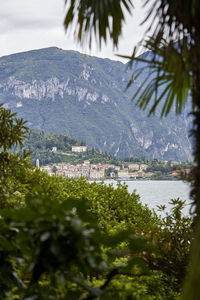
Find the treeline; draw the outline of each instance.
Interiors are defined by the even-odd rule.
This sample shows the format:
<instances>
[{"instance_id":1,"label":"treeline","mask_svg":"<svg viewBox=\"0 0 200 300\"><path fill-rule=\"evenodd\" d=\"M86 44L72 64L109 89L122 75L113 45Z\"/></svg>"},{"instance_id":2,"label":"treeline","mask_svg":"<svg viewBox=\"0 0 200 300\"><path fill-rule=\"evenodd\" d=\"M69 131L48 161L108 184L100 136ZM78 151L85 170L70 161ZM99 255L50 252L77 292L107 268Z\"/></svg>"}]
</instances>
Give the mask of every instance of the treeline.
<instances>
[{"instance_id":1,"label":"treeline","mask_svg":"<svg viewBox=\"0 0 200 300\"><path fill-rule=\"evenodd\" d=\"M154 177L159 179L160 178L169 178L170 180L172 172L175 170L179 170L185 172L186 169L190 169L193 165L193 163L191 162L175 162L169 161L165 162L155 159L147 162L148 166L148 167L146 170L146 172L152 172L154 173ZM178 177L180 177L179 174Z\"/></svg>"},{"instance_id":2,"label":"treeline","mask_svg":"<svg viewBox=\"0 0 200 300\"><path fill-rule=\"evenodd\" d=\"M59 152L64 152L71 151L72 146L79 145L85 145L84 143L72 138L65 134L50 134L46 133L43 131L35 129L30 129L23 143L23 148L27 150L29 152L31 152L31 158L34 165L35 165L36 159L39 159L41 165L49 164L54 163L58 163L64 161L67 159L64 155L60 154L56 154L52 152L52 147L56 147Z\"/></svg>"},{"instance_id":3,"label":"treeline","mask_svg":"<svg viewBox=\"0 0 200 300\"><path fill-rule=\"evenodd\" d=\"M71 151L71 147L75 145L84 145L86 144L80 142L77 140L72 138L65 134L50 134L46 133L43 131L35 129L30 129L28 133L26 138L23 143L23 147L28 151L35 153L37 150L40 151L52 150L53 147L56 147L58 150L63 151Z\"/></svg>"},{"instance_id":4,"label":"treeline","mask_svg":"<svg viewBox=\"0 0 200 300\"><path fill-rule=\"evenodd\" d=\"M71 153L72 146L84 146L85 143L72 138L67 135L63 134L48 134L43 131L35 129L30 129L26 137L23 142L23 149L26 149L26 151L31 152L31 158L34 166L37 158L40 160L40 165L52 164L62 162L74 164L82 163L86 160L90 160L90 163L95 164L101 163L105 163L117 165L121 165L122 161L118 159L107 153L103 153L93 148L89 149L85 152L81 153ZM57 153L51 151L53 147L57 147ZM17 150L15 146L13 150Z\"/></svg>"}]
</instances>

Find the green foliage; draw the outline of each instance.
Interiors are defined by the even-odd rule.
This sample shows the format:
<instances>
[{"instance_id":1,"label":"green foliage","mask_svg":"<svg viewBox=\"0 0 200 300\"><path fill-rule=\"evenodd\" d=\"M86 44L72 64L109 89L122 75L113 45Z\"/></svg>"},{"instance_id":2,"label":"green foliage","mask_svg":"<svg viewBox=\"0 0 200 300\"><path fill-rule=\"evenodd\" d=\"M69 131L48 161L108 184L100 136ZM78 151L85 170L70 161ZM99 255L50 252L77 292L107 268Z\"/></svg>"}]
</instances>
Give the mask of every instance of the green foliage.
<instances>
[{"instance_id":1,"label":"green foliage","mask_svg":"<svg viewBox=\"0 0 200 300\"><path fill-rule=\"evenodd\" d=\"M162 274L154 272L149 272L149 274L145 276L146 275L138 276L139 277L128 275L130 276L121 276L115 280L112 281L107 291L105 299L120 299L124 300L128 299L141 300L164 300L175 299L180 295L174 291L171 287L166 285L166 279Z\"/></svg>"},{"instance_id":2,"label":"green foliage","mask_svg":"<svg viewBox=\"0 0 200 300\"><path fill-rule=\"evenodd\" d=\"M162 221L146 207L141 206L137 193L129 194L126 186L119 184L115 190L111 185L107 186L103 183L89 183L84 179L74 180L54 176L50 177L45 173L36 170L30 173L26 180L26 191L24 196L26 200L26 206L19 209L11 209L1 212L3 228L7 227L8 233L0 236L7 236L11 247L7 254L8 262L13 264L7 270L11 279L12 267L18 269L18 285L14 276L12 280L12 284L4 288L6 295L40 295L40 300L53 294L52 299L59 293L62 300L72 294L76 294L75 299L79 299L79 295L107 298L118 297L124 298L131 297L138 299L147 296L151 299L169 299L169 295L174 296L180 292L180 285L184 276L187 263L191 235L189 218L182 218L180 212L182 206L180 201L173 201L178 207L173 209L173 213ZM11 292L11 285L19 287L15 292ZM145 261L151 271L147 272L144 262ZM5 251L4 247L5 241L1 250Z\"/></svg>"},{"instance_id":3,"label":"green foliage","mask_svg":"<svg viewBox=\"0 0 200 300\"><path fill-rule=\"evenodd\" d=\"M16 145L22 145L22 141L26 134L28 129L25 125L26 122L23 121L23 119L16 118L16 113L11 113L11 110L7 110L3 108L2 104L0 104L0 126L1 130L0 135L0 147L4 152L11 148L12 146Z\"/></svg>"},{"instance_id":4,"label":"green foliage","mask_svg":"<svg viewBox=\"0 0 200 300\"><path fill-rule=\"evenodd\" d=\"M126 185L118 184L117 188L115 188L111 185L108 186L102 182L94 182L90 183L84 178L76 180L76 179L63 178L58 176L49 176L45 173L35 169L35 172L29 172L29 174L24 181L26 188L24 196L30 191L31 191L33 186L38 185L43 189L49 197L61 203L71 197L80 198L84 197L88 199L89 209L97 216L100 226L106 230L117 228L126 228L130 226L139 228L142 228L144 221L147 226L156 222L157 218L146 206L142 206L139 200L139 195L134 192L130 195L128 192Z\"/></svg>"},{"instance_id":5,"label":"green foliage","mask_svg":"<svg viewBox=\"0 0 200 300\"><path fill-rule=\"evenodd\" d=\"M44 131L33 129L31 129L27 135L26 139L24 139L23 144L23 148L30 152L31 152L31 157L34 165L36 161L36 159L40 159L40 164L42 165L50 163L57 163L64 160L70 158L67 156L66 158L66 153L64 152L71 151L72 145L80 145L80 142L64 134L63 135L59 134L50 134L44 133ZM54 153L52 151L53 146L54 148L55 146L60 154Z\"/></svg>"},{"instance_id":6,"label":"green foliage","mask_svg":"<svg viewBox=\"0 0 200 300\"><path fill-rule=\"evenodd\" d=\"M31 166L30 162L27 158L29 154L25 150L22 154L16 153L11 154L9 151L12 146L22 145L22 140L26 134L29 128L25 127L25 122L21 119L16 118L16 114L12 114L10 110L4 109L0 104L0 124L1 128L0 139L0 149L1 147L0 156L0 208L4 208L6 206L10 206L19 204L21 200L21 193L23 189L21 182L26 177L27 169L32 167Z\"/></svg>"},{"instance_id":7,"label":"green foliage","mask_svg":"<svg viewBox=\"0 0 200 300\"><path fill-rule=\"evenodd\" d=\"M142 63L142 67L140 67L133 73L132 78L129 82L128 87L133 84L134 81L140 78L144 77L141 85L134 94L132 98L138 104L141 109L145 109L150 106L149 115L153 114L161 102L165 99L161 112L161 116L168 115L175 103L175 113L180 114L185 106L186 102L189 98L191 85L192 81L188 59L188 54L187 49L188 45L186 37L182 40L181 45L179 42L178 46L173 43L168 43L163 37L158 46L154 46L156 42L152 40L146 42L146 48L152 52L149 59L135 57L135 51L132 56L126 58L129 58L131 62L136 61ZM175 64L177 68L173 68ZM152 104L152 100L154 100L153 106ZM182 51L180 53L180 47Z\"/></svg>"},{"instance_id":8,"label":"green foliage","mask_svg":"<svg viewBox=\"0 0 200 300\"><path fill-rule=\"evenodd\" d=\"M146 270L143 259L135 259L139 253L146 248L145 241L131 237L131 231L119 231L112 235L104 234L100 231L97 218L90 213L87 207L87 202L84 196L79 196L79 198L71 197L60 203L56 198L50 197L47 192L41 187L36 187L31 192L27 193L26 200L26 206L16 209L8 209L1 211L0 253L2 261L1 267L1 271L4 271L4 279L9 278L9 281L3 279L1 289L1 300L6 296L11 297L15 295L20 295L27 299L30 297L37 299L49 298L56 288L58 294L62 290L60 299L68 298L74 292L80 295L96 298L104 295L104 290L113 277L127 272L134 273L137 265L137 277L141 271ZM121 266L116 264L112 268L112 263L119 257L133 253L133 259L131 258ZM114 253L109 251L126 240L128 244L118 252ZM94 285L93 278L100 277L103 284L99 287ZM45 283L44 278L48 281L48 291L42 287ZM18 287L15 290L11 287ZM13 272L16 267L17 271Z\"/></svg>"},{"instance_id":9,"label":"green foliage","mask_svg":"<svg viewBox=\"0 0 200 300\"><path fill-rule=\"evenodd\" d=\"M112 39L114 46L118 46L118 39L121 34L122 30L122 25L124 21L124 11L131 13L131 8L133 8L132 0L101 0L101 2L97 1L87 1L65 0L67 10L64 25L67 30L73 22L75 17L77 18L76 28L74 33L77 39L81 42L85 42L88 37L88 42L90 47L95 34L98 38L98 42L101 48L102 40L107 43L108 35L112 37ZM112 22L109 20L112 19Z\"/></svg>"},{"instance_id":10,"label":"green foliage","mask_svg":"<svg viewBox=\"0 0 200 300\"><path fill-rule=\"evenodd\" d=\"M176 199L172 199L170 203L172 206L170 214L166 213L165 217L162 218L159 226L149 233L151 242L155 245L156 253L147 253L146 257L149 265L152 270L158 270L165 274L166 278L167 284L173 290L180 293L183 282L186 276L188 270L189 258L191 243L193 239L193 233L191 225L192 221L191 218L182 214L182 210L186 203L178 198ZM165 205L159 207L160 211L165 211Z\"/></svg>"},{"instance_id":11,"label":"green foliage","mask_svg":"<svg viewBox=\"0 0 200 300\"><path fill-rule=\"evenodd\" d=\"M21 133L16 140L12 137L8 148L2 150L1 154L2 162L0 224L0 299L90 299L147 299L172 299L180 293L180 286L185 275L191 234L190 227L190 220L181 216L181 210L183 203L179 200L173 201L174 207L171 215L161 220L145 206L140 203L139 198L135 191L129 195L126 185L118 184L117 188L100 182L89 183L83 178L76 180L54 176L50 177L47 173L32 169L27 158L28 154L21 155L17 153L11 154L7 150L19 141L25 130L21 125ZM11 123L11 135L13 123ZM176 251L172 250L175 246Z\"/></svg>"},{"instance_id":12,"label":"green foliage","mask_svg":"<svg viewBox=\"0 0 200 300\"><path fill-rule=\"evenodd\" d=\"M31 279L25 293L28 296L33 296L37 292L42 294L42 288L38 286L39 280L44 273L50 277L52 283L55 279L56 273L59 269L59 276L65 280L78 281L77 275L87 278L86 274L91 274L92 270L100 270L106 268L106 264L101 257L100 245L103 243L97 225L88 213L83 202L73 199L69 199L62 204L49 198L40 190L35 189L26 199L27 203L26 207L17 210L7 210L2 213L2 222L8 224L10 234L9 241L15 251L12 255L17 254L18 258L26 264L25 274L22 275Z\"/></svg>"},{"instance_id":13,"label":"green foliage","mask_svg":"<svg viewBox=\"0 0 200 300\"><path fill-rule=\"evenodd\" d=\"M92 193L89 198L91 201L91 210L98 214L99 222L102 227L108 230L114 231L123 228L131 227L136 230L144 230L144 223L147 226L151 226L156 222L157 218L147 207L142 205L139 201L139 195L134 192L130 195L127 190L127 186L119 183L118 184L117 188L114 189L111 185L105 187L103 183L100 184L96 183L91 184L92 191L94 191L94 196L96 193L96 197L92 197Z\"/></svg>"},{"instance_id":14,"label":"green foliage","mask_svg":"<svg viewBox=\"0 0 200 300\"><path fill-rule=\"evenodd\" d=\"M69 137L68 135L64 134L48 134L43 131L34 129L31 129L23 143L23 147L27 149L27 150L31 152L35 152L37 150L35 149L42 151L48 150L52 150L53 147L56 147L58 151L70 151L73 145L80 145L80 142L76 140Z\"/></svg>"}]
</instances>

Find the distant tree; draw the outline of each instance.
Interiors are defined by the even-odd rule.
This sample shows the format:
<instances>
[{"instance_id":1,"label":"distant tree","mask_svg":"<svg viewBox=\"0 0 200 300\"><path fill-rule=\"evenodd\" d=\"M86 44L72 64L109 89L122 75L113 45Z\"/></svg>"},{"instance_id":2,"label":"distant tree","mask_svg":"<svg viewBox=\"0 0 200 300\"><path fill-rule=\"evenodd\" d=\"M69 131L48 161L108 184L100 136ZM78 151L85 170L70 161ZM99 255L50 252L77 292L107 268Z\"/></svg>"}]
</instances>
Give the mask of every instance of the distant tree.
<instances>
[{"instance_id":1,"label":"distant tree","mask_svg":"<svg viewBox=\"0 0 200 300\"><path fill-rule=\"evenodd\" d=\"M1 127L0 136L0 209L9 206L16 204L16 202L21 200L20 193L23 188L23 182L26 176L27 168L31 168L30 162L28 158L29 154L25 151L21 154L17 153L19 152L11 153L10 151L13 146L22 146L22 139L26 136L28 129L25 125L25 122L21 119L16 117L16 113L11 113L11 111L3 108L0 103L0 129ZM16 197L17 194L20 197Z\"/></svg>"},{"instance_id":2,"label":"distant tree","mask_svg":"<svg viewBox=\"0 0 200 300\"><path fill-rule=\"evenodd\" d=\"M52 171L55 175L57 171L57 167L55 166L53 166Z\"/></svg>"}]
</instances>

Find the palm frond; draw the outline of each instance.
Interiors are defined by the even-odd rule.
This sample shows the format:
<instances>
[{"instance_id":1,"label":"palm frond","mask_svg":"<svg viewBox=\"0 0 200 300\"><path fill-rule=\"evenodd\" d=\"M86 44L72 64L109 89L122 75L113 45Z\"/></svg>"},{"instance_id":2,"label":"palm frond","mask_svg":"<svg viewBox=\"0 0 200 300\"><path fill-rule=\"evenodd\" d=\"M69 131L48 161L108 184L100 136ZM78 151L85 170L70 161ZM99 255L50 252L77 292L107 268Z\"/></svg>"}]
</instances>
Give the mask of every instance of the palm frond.
<instances>
[{"instance_id":1,"label":"palm frond","mask_svg":"<svg viewBox=\"0 0 200 300\"><path fill-rule=\"evenodd\" d=\"M92 41L96 38L99 46L101 49L102 40L106 43L109 37L111 38L114 47L117 47L119 38L122 32L122 26L125 19L124 14L126 10L130 15L133 8L132 0L65 0L66 8L67 8L66 15L64 22L64 26L67 31L74 27L74 33L75 39L82 43L88 44L91 49Z\"/></svg>"},{"instance_id":2,"label":"palm frond","mask_svg":"<svg viewBox=\"0 0 200 300\"><path fill-rule=\"evenodd\" d=\"M178 115L182 110L189 96L192 85L192 77L188 52L190 51L186 38L184 38L181 43L181 48L176 44L168 43L163 39L160 41L161 47L157 47L152 39L147 42L146 45L151 52L156 53L149 59L147 58L131 56L132 57L125 57L130 59L130 64L131 68L134 68L132 76L127 86L128 89L134 82L143 78L142 82L134 94L132 98L141 109L145 109L149 106L149 115L153 114L158 106L164 101L161 111L161 116L167 115L175 102L175 110ZM133 65L133 61L140 63L140 67L137 68L138 64Z\"/></svg>"}]
</instances>

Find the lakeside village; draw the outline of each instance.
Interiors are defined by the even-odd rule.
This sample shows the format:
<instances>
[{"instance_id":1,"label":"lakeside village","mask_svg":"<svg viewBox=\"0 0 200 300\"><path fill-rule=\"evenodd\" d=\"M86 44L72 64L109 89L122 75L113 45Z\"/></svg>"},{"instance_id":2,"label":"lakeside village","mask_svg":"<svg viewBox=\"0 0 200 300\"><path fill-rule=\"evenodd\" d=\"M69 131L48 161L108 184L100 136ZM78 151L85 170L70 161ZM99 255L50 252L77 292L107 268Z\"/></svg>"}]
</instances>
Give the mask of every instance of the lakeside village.
<instances>
[{"instance_id":1,"label":"lakeside village","mask_svg":"<svg viewBox=\"0 0 200 300\"><path fill-rule=\"evenodd\" d=\"M146 179L153 179L157 178L170 179L174 179L179 178L181 172L189 173L190 169L173 169L170 173L166 174L157 174L160 172L149 171L149 165L144 163L131 163L121 164L121 166L117 166L113 164L104 164L100 163L96 164L91 164L89 160L86 160L82 163L74 165L69 163L63 163L65 162L51 164L39 167L41 166L38 158L36 161L36 167L41 169L42 171L46 171L50 176L54 175L58 176L58 175L62 176L66 178L75 178L86 177L90 180L100 180L108 178L113 179L125 180ZM87 151L87 146L72 146L72 152L77 153L82 153ZM58 153L57 148L53 147L51 152ZM162 162L164 166L168 164L168 161ZM174 162L174 165L178 164Z\"/></svg>"}]
</instances>

